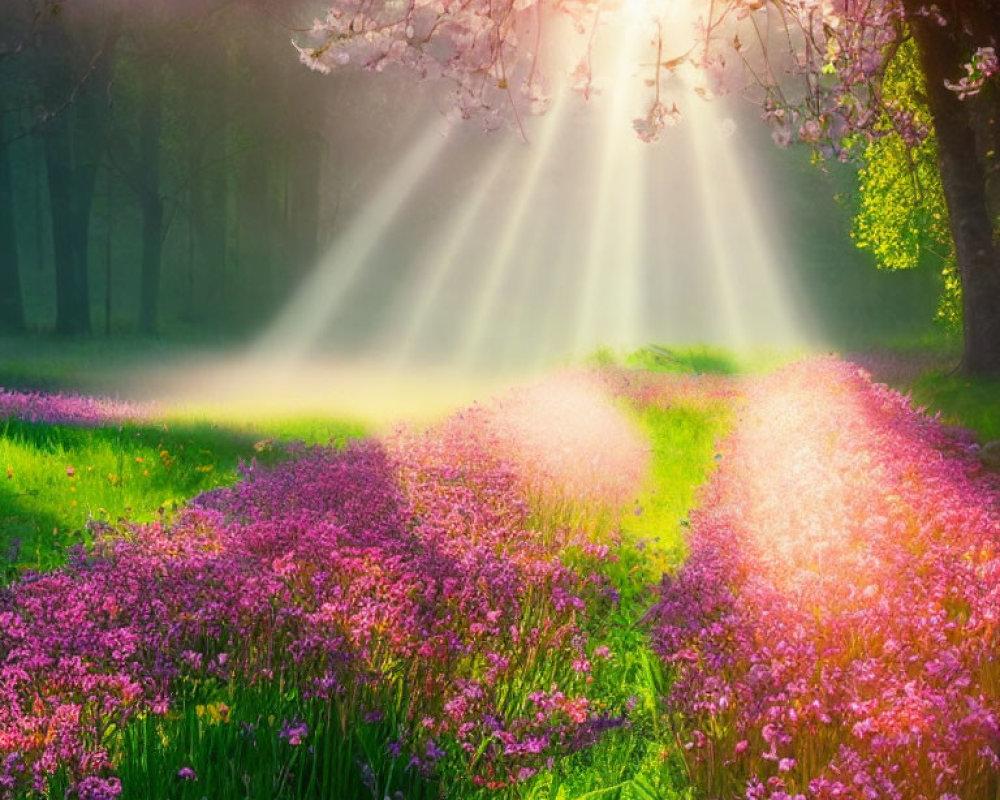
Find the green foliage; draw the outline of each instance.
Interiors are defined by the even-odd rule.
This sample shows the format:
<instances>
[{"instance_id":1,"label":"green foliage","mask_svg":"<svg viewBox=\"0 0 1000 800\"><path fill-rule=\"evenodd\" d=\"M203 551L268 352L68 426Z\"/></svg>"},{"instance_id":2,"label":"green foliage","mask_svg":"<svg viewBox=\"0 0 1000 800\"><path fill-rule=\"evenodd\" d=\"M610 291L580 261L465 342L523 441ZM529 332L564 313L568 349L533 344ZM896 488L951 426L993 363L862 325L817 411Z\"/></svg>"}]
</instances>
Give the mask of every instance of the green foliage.
<instances>
[{"instance_id":1,"label":"green foliage","mask_svg":"<svg viewBox=\"0 0 1000 800\"><path fill-rule=\"evenodd\" d=\"M872 252L880 268L891 271L915 269L929 257L941 269L942 281L937 316L950 327L957 327L961 320L961 297L953 244L937 159L937 146L933 131L918 145L908 142L896 132L889 132L865 146L862 168L858 172L859 189L852 236L858 247ZM917 120L930 129L930 115L923 97L923 76L919 67L914 42L906 41L899 47L887 69L883 85L883 96L887 103L914 115ZM884 131L892 131L892 122L886 114L878 126Z\"/></svg>"},{"instance_id":2,"label":"green foliage","mask_svg":"<svg viewBox=\"0 0 1000 800\"><path fill-rule=\"evenodd\" d=\"M181 707L164 715L145 715L132 723L121 735L122 757L118 773L122 781L123 800L198 800L203 797L222 798L250 797L256 800L287 800L310 798L393 797L398 792L407 798L439 797L437 783L407 765L408 756L392 757L385 745L395 739L399 721L387 717L365 720L360 713L351 714L341 703L303 699L293 693L283 693L274 683L255 686L227 686L211 699L191 696ZM305 734L297 741L281 734L288 725L304 724Z\"/></svg>"}]
</instances>

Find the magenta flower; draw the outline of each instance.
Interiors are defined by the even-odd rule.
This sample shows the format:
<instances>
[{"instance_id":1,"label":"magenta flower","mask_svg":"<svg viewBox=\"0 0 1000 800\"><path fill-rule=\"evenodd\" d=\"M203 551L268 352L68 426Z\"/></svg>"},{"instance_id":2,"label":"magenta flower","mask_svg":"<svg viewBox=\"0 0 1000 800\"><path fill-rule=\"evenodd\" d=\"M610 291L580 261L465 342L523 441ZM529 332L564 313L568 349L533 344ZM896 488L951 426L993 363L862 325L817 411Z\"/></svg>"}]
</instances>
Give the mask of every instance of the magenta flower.
<instances>
[{"instance_id":1,"label":"magenta flower","mask_svg":"<svg viewBox=\"0 0 1000 800\"><path fill-rule=\"evenodd\" d=\"M294 720L285 722L279 734L279 738L286 740L292 746L299 746L309 733L309 729L307 723Z\"/></svg>"}]
</instances>

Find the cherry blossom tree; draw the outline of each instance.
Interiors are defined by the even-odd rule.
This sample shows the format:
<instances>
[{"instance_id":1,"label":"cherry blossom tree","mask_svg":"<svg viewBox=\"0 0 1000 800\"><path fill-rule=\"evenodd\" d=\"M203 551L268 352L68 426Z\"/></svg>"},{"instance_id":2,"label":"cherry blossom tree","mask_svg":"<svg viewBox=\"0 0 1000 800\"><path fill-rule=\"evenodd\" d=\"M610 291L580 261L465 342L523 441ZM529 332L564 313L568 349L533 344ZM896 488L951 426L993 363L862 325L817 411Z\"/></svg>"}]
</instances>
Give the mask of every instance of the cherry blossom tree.
<instances>
[{"instance_id":1,"label":"cherry blossom tree","mask_svg":"<svg viewBox=\"0 0 1000 800\"><path fill-rule=\"evenodd\" d=\"M637 66L650 95L646 114L633 122L642 139L653 140L684 111L666 97L670 82L680 75L704 98L736 88L755 96L778 144L805 142L824 156L848 160L871 142L891 134L916 147L933 131L937 142L938 162L963 291L964 368L968 373L1000 374L1000 251L994 242L1000 217L1000 184L997 180L1000 20L997 0L683 0L337 0L297 45L304 63L323 72L351 66L376 71L400 64L427 78L447 78L454 86L452 107L456 116L480 118L490 128L546 109L558 78L586 96L594 89L594 44L626 13L646 19L650 51L636 54ZM923 74L927 116L882 94L882 79L903 43L913 40Z\"/></svg>"}]
</instances>

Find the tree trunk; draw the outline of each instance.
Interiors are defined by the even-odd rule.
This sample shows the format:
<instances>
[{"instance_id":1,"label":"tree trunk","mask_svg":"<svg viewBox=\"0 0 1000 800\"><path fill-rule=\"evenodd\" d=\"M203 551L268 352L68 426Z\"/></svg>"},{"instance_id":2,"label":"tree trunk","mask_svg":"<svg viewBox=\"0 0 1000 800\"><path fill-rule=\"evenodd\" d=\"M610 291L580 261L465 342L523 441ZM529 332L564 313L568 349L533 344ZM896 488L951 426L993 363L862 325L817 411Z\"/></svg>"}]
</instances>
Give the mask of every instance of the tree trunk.
<instances>
[{"instance_id":1,"label":"tree trunk","mask_svg":"<svg viewBox=\"0 0 1000 800\"><path fill-rule=\"evenodd\" d=\"M143 74L140 125L139 171L140 205L142 216L142 253L138 326L141 333L152 335L158 331L158 308L163 242L163 203L160 191L160 146L162 122L163 65L158 61L147 66Z\"/></svg>"},{"instance_id":2,"label":"tree trunk","mask_svg":"<svg viewBox=\"0 0 1000 800\"><path fill-rule=\"evenodd\" d=\"M954 18L944 27L919 12L924 5L923 0L905 0L907 18L917 44L926 81L927 98L937 140L942 185L949 212L963 294L964 347L962 368L967 374L1000 375L1000 253L994 241L994 231L986 187L988 167L984 159L995 158L991 148L982 148L977 138L977 114L996 114L993 104L963 100L945 85L946 80L956 80L963 72L962 65L970 54L960 46L961 26Z\"/></svg>"},{"instance_id":3,"label":"tree trunk","mask_svg":"<svg viewBox=\"0 0 1000 800\"><path fill-rule=\"evenodd\" d=\"M19 258L14 217L14 197L10 165L7 147L4 143L4 116L0 111L0 332L21 332L24 328L23 304L21 291Z\"/></svg>"},{"instance_id":4,"label":"tree trunk","mask_svg":"<svg viewBox=\"0 0 1000 800\"><path fill-rule=\"evenodd\" d=\"M56 280L56 332L62 334L89 334L91 330L89 299L88 251L89 219L96 169L89 169L74 158L76 141L71 123L77 109L66 109L49 122L45 135L45 149L51 207Z\"/></svg>"},{"instance_id":5,"label":"tree trunk","mask_svg":"<svg viewBox=\"0 0 1000 800\"><path fill-rule=\"evenodd\" d=\"M44 147L48 176L56 273L56 332L63 334L89 334L91 330L89 280L89 225L99 163L105 151L108 128L107 89L111 76L113 50L120 28L120 15L112 12L107 21L107 27L100 39L81 51L78 42L62 28L62 17L56 16L43 27L46 54L42 78L42 98L50 116L43 130Z\"/></svg>"}]
</instances>

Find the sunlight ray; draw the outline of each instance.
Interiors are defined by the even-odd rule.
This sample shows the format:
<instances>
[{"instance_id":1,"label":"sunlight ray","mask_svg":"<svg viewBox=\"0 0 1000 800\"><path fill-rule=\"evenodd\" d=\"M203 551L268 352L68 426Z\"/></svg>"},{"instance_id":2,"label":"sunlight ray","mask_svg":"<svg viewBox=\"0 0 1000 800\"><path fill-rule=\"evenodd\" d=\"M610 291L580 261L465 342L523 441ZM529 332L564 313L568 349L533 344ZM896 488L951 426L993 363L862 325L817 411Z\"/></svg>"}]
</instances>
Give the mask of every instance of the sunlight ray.
<instances>
[{"instance_id":1,"label":"sunlight ray","mask_svg":"<svg viewBox=\"0 0 1000 800\"><path fill-rule=\"evenodd\" d=\"M401 366L413 357L443 289L454 271L461 266L460 253L473 234L474 226L495 189L497 178L504 167L512 150L518 146L512 136L492 157L492 163L478 182L474 194L462 200L462 209L453 218L446 235L430 253L422 259L403 295L406 302L397 340L398 344L391 358L393 364Z\"/></svg>"},{"instance_id":2,"label":"sunlight ray","mask_svg":"<svg viewBox=\"0 0 1000 800\"><path fill-rule=\"evenodd\" d=\"M630 152L634 143L622 141L622 130L628 115L632 82L629 75L634 57L633 46L636 40L634 25L621 32L612 79L610 108L606 110L599 148L599 163L593 180L590 228L578 299L573 341L574 352L581 355L608 334L600 324L598 307L603 288L610 288L615 294L628 289L614 282L618 280L613 264L636 255L613 247L612 233L617 233L615 222L621 223L623 185L621 171L624 152ZM633 213L637 203L633 190L635 186L625 178L624 191L627 195L626 205ZM612 313L622 310L612 305ZM611 287L602 287L611 279ZM631 130L626 130L626 135L632 135Z\"/></svg>"},{"instance_id":3,"label":"sunlight ray","mask_svg":"<svg viewBox=\"0 0 1000 800\"><path fill-rule=\"evenodd\" d=\"M734 239L728 233L722 215L729 204L719 181L729 177L720 169L717 159L718 151L730 146L726 141L718 141L717 133L702 101L692 98L687 109L686 121L690 126L690 138L697 172L697 186L706 243L709 249L707 268L710 270L717 298L722 307L712 312L721 325L720 335L723 345L738 346L745 344L746 335L745 314L737 293L735 277L746 266L737 262Z\"/></svg>"},{"instance_id":4,"label":"sunlight ray","mask_svg":"<svg viewBox=\"0 0 1000 800\"><path fill-rule=\"evenodd\" d=\"M780 253L764 237L766 226L750 195L746 170L742 168L734 147L724 143L717 151L721 170L728 178L728 186L733 198L735 211L733 240L739 242L744 255L744 266L753 277L753 286L759 291L760 305L756 316L767 323L766 336L771 344L786 344L801 341L803 333L800 321L795 317L793 304L786 281L779 272Z\"/></svg>"},{"instance_id":5,"label":"sunlight ray","mask_svg":"<svg viewBox=\"0 0 1000 800\"><path fill-rule=\"evenodd\" d=\"M644 206L645 182L640 163L640 155L634 146L623 151L621 162L621 179L623 184L631 189L619 205L619 219L616 227L620 243L616 280L619 292L617 324L613 326L616 345L636 346L640 344L640 332L644 327L642 316L642 275L644 260L640 245L646 210Z\"/></svg>"},{"instance_id":6,"label":"sunlight ray","mask_svg":"<svg viewBox=\"0 0 1000 800\"><path fill-rule=\"evenodd\" d=\"M526 357L528 349L535 350L539 345L536 329L536 321L541 314L552 312L538 304L539 286L544 282L543 275L549 268L544 251L544 245L549 226L548 221L540 215L535 215L522 236L521 256L510 273L510 290L506 293L507 303L507 333L494 343L491 349L496 349L501 367L509 367Z\"/></svg>"},{"instance_id":7,"label":"sunlight ray","mask_svg":"<svg viewBox=\"0 0 1000 800\"><path fill-rule=\"evenodd\" d=\"M738 142L734 136L720 137L721 121L717 106L693 102L690 116L695 127L704 131L705 136L695 136L695 146L699 151L698 159L704 176L699 183L705 193L705 202L715 210L707 215L713 248L722 246L726 252L722 264L731 265L731 273L716 271L717 283L727 305L731 303L742 312L734 315L742 329L734 332L746 344L786 345L801 340L803 335L799 321L795 318L786 282L779 273L780 250L765 239L770 224L751 196L747 173L737 152ZM746 321L751 310L755 321L752 342L747 342ZM707 144L713 137L716 141L711 149L711 165L706 154Z\"/></svg>"},{"instance_id":8,"label":"sunlight ray","mask_svg":"<svg viewBox=\"0 0 1000 800\"><path fill-rule=\"evenodd\" d=\"M569 104L557 96L553 99L552 106L542 120L538 137L529 144L531 151L525 173L507 211L502 227L501 239L485 270L474 304L467 318L467 323L459 344L458 361L466 366L472 366L477 359L492 316L500 300L499 290L509 266L517 251L528 212L532 207L542 170L551 154L558 134L562 131Z\"/></svg>"},{"instance_id":9,"label":"sunlight ray","mask_svg":"<svg viewBox=\"0 0 1000 800\"><path fill-rule=\"evenodd\" d=\"M283 358L301 355L318 342L337 313L349 290L361 274L366 263L379 241L440 155L447 138L440 125L431 125L384 182L374 197L323 258L314 271L301 285L276 319L257 341L255 350L262 355L279 355Z\"/></svg>"}]
</instances>

